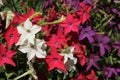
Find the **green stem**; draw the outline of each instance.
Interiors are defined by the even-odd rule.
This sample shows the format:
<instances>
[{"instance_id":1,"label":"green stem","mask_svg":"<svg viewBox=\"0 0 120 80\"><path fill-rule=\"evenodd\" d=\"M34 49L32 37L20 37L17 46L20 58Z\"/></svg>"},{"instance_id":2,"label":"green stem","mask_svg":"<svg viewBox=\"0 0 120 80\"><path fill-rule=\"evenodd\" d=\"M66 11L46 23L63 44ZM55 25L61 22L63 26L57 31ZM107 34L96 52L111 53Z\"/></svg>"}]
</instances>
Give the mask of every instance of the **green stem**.
<instances>
[{"instance_id":1,"label":"green stem","mask_svg":"<svg viewBox=\"0 0 120 80\"><path fill-rule=\"evenodd\" d=\"M60 23L66 19L62 14L61 18L52 22L42 22L44 23L39 22L37 23L43 26L44 25L55 24Z\"/></svg>"},{"instance_id":2,"label":"green stem","mask_svg":"<svg viewBox=\"0 0 120 80\"><path fill-rule=\"evenodd\" d=\"M8 78L5 65L3 65L4 72L7 79L8 80Z\"/></svg>"},{"instance_id":3,"label":"green stem","mask_svg":"<svg viewBox=\"0 0 120 80\"><path fill-rule=\"evenodd\" d=\"M17 77L12 80L17 80L27 75L33 73L31 72L33 71L29 70L28 71Z\"/></svg>"},{"instance_id":4,"label":"green stem","mask_svg":"<svg viewBox=\"0 0 120 80\"><path fill-rule=\"evenodd\" d=\"M109 18L109 20L104 23L101 27L102 28L103 28L115 17L113 16Z\"/></svg>"}]
</instances>

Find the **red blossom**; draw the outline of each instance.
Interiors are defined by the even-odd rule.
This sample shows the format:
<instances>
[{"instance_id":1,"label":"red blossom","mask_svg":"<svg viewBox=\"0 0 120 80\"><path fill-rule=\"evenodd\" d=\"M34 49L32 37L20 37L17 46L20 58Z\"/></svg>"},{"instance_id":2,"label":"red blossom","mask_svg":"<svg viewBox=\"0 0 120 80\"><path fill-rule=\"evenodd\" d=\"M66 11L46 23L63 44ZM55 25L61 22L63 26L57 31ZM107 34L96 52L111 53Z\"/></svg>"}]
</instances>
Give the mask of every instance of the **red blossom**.
<instances>
[{"instance_id":1,"label":"red blossom","mask_svg":"<svg viewBox=\"0 0 120 80\"><path fill-rule=\"evenodd\" d=\"M85 73L81 72L76 78L72 78L71 80L99 80L95 77L95 73L94 70L91 70L91 73L87 75Z\"/></svg>"},{"instance_id":2,"label":"red blossom","mask_svg":"<svg viewBox=\"0 0 120 80\"><path fill-rule=\"evenodd\" d=\"M11 66L16 66L12 59L13 55L17 54L16 53L15 51L10 50L6 50L6 47L5 49L4 44L0 44L0 66L4 65L5 63L8 64L13 65Z\"/></svg>"},{"instance_id":3,"label":"red blossom","mask_svg":"<svg viewBox=\"0 0 120 80\"><path fill-rule=\"evenodd\" d=\"M17 28L16 28L11 25L10 25L8 29L7 27L7 29L4 33L3 37L5 38L7 43L7 47L10 48L12 45L17 43L19 39L20 35L18 32Z\"/></svg>"},{"instance_id":4,"label":"red blossom","mask_svg":"<svg viewBox=\"0 0 120 80\"><path fill-rule=\"evenodd\" d=\"M50 55L49 54L46 58L46 61L48 65L48 70L50 71L56 68L57 68L64 71L65 73L66 71L66 69L63 61L64 57L59 55L59 54L55 48L51 48Z\"/></svg>"},{"instance_id":5,"label":"red blossom","mask_svg":"<svg viewBox=\"0 0 120 80\"><path fill-rule=\"evenodd\" d=\"M30 8L29 12L28 10L28 14L23 14L15 13L15 17L14 18L13 23L21 23L27 20L27 18L28 18L35 13L33 8Z\"/></svg>"},{"instance_id":6,"label":"red blossom","mask_svg":"<svg viewBox=\"0 0 120 80\"><path fill-rule=\"evenodd\" d=\"M75 49L74 54L79 58L79 62L81 65L81 66L85 65L87 59L85 55L86 50L86 46L82 44L78 43L76 44L74 44Z\"/></svg>"},{"instance_id":7,"label":"red blossom","mask_svg":"<svg viewBox=\"0 0 120 80\"><path fill-rule=\"evenodd\" d=\"M61 23L60 24L61 27L64 27L64 31L65 35L72 31L75 32L77 32L78 34L79 28L78 27L80 23L79 19L75 18L72 14L68 14L66 20L65 20Z\"/></svg>"},{"instance_id":8,"label":"red blossom","mask_svg":"<svg viewBox=\"0 0 120 80\"><path fill-rule=\"evenodd\" d=\"M49 41L47 43L48 46L52 48L52 47L61 49L62 47L62 45L66 45L66 37L65 39L64 35L57 35L53 34Z\"/></svg>"},{"instance_id":9,"label":"red blossom","mask_svg":"<svg viewBox=\"0 0 120 80\"><path fill-rule=\"evenodd\" d=\"M82 24L86 22L85 21L89 19L90 17L90 12L92 7L90 5L86 5L83 1L82 3L81 1L80 6L81 7L79 11L76 12L80 19Z\"/></svg>"}]
</instances>

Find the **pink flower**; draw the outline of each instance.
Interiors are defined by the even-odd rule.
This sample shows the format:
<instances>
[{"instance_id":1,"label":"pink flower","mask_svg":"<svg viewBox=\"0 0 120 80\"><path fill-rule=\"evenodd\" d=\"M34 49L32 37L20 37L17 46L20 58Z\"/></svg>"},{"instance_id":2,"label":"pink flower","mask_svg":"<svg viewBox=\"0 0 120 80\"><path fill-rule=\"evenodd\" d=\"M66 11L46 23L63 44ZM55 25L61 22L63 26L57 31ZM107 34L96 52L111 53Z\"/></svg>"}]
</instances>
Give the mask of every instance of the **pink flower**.
<instances>
[{"instance_id":1,"label":"pink flower","mask_svg":"<svg viewBox=\"0 0 120 80\"><path fill-rule=\"evenodd\" d=\"M65 35L72 31L75 32L77 32L78 34L79 28L78 30L78 26L80 23L79 19L75 18L72 14L68 14L66 20L61 23L60 26L63 27L64 27L64 31Z\"/></svg>"},{"instance_id":2,"label":"pink flower","mask_svg":"<svg viewBox=\"0 0 120 80\"><path fill-rule=\"evenodd\" d=\"M0 66L4 65L5 63L8 64L13 65L11 66L16 66L12 59L13 55L17 54L16 53L15 51L10 50L6 50L6 47L5 49L4 44L0 44Z\"/></svg>"},{"instance_id":3,"label":"pink flower","mask_svg":"<svg viewBox=\"0 0 120 80\"><path fill-rule=\"evenodd\" d=\"M79 11L77 11L77 14L80 18L82 24L86 22L85 21L89 19L90 18L90 14L91 6L87 5L83 2L80 3L80 7L81 7Z\"/></svg>"},{"instance_id":4,"label":"pink flower","mask_svg":"<svg viewBox=\"0 0 120 80\"><path fill-rule=\"evenodd\" d=\"M8 27L3 36L6 40L7 44L8 49L9 48L14 44L18 42L20 35L17 30L16 28L11 25L10 24L9 29Z\"/></svg>"},{"instance_id":5,"label":"pink flower","mask_svg":"<svg viewBox=\"0 0 120 80\"><path fill-rule=\"evenodd\" d=\"M66 69L63 61L64 57L59 55L56 49L54 48L52 48L51 51L50 55L49 55L46 57L46 61L48 65L48 70L50 71L56 68L57 68L64 71L65 73L66 71Z\"/></svg>"}]
</instances>

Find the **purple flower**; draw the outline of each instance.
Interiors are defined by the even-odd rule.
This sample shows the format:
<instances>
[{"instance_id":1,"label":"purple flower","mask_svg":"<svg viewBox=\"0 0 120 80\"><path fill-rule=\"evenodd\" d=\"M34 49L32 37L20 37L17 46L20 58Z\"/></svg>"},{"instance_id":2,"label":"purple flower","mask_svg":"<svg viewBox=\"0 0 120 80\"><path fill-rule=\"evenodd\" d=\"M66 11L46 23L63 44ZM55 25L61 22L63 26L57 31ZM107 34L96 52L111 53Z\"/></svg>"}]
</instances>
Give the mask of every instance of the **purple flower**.
<instances>
[{"instance_id":1,"label":"purple flower","mask_svg":"<svg viewBox=\"0 0 120 80\"><path fill-rule=\"evenodd\" d=\"M87 68L86 69L87 71L93 66L97 68L99 70L98 64L97 61L99 61L99 56L92 54L90 54L90 59L89 57Z\"/></svg>"},{"instance_id":2,"label":"purple flower","mask_svg":"<svg viewBox=\"0 0 120 80\"><path fill-rule=\"evenodd\" d=\"M74 10L76 11L80 9L79 2L79 0L65 0L65 3L70 5L73 9Z\"/></svg>"},{"instance_id":3,"label":"purple flower","mask_svg":"<svg viewBox=\"0 0 120 80\"><path fill-rule=\"evenodd\" d=\"M44 0L42 6L45 11L49 6L51 6L53 4L53 0Z\"/></svg>"},{"instance_id":4,"label":"purple flower","mask_svg":"<svg viewBox=\"0 0 120 80\"><path fill-rule=\"evenodd\" d=\"M92 42L93 44L94 40L93 36L96 34L95 31L91 30L91 26L87 26L86 28L82 28L81 32L80 30L79 40L82 40L86 38L88 39L91 44Z\"/></svg>"},{"instance_id":5,"label":"purple flower","mask_svg":"<svg viewBox=\"0 0 120 80\"><path fill-rule=\"evenodd\" d=\"M104 75L109 78L114 74L116 76L118 76L119 71L120 73L120 68L107 67L104 67L103 72L102 70L102 75Z\"/></svg>"},{"instance_id":6,"label":"purple flower","mask_svg":"<svg viewBox=\"0 0 120 80\"><path fill-rule=\"evenodd\" d=\"M114 44L114 46L113 47L117 49L117 53L119 57L120 55L120 41L117 42L119 43Z\"/></svg>"},{"instance_id":7,"label":"purple flower","mask_svg":"<svg viewBox=\"0 0 120 80\"><path fill-rule=\"evenodd\" d=\"M105 48L109 53L111 49L109 45L108 44L110 40L107 36L96 35L96 40L97 38L98 43L95 44L95 45L100 47L100 55L103 56L104 56L105 52Z\"/></svg>"},{"instance_id":8,"label":"purple flower","mask_svg":"<svg viewBox=\"0 0 120 80\"><path fill-rule=\"evenodd\" d=\"M84 0L83 2L86 4L92 5L92 0Z\"/></svg>"}]
</instances>

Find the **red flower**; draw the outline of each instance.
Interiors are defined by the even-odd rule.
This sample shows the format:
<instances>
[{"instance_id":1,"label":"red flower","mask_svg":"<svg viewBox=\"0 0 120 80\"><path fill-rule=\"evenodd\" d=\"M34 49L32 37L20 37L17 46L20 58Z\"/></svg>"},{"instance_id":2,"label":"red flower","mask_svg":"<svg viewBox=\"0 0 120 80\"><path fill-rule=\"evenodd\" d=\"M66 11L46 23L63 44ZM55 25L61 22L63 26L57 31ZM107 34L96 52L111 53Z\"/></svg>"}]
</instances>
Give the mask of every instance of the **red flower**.
<instances>
[{"instance_id":1,"label":"red flower","mask_svg":"<svg viewBox=\"0 0 120 80\"><path fill-rule=\"evenodd\" d=\"M78 26L80 23L79 19L75 18L74 17L72 14L68 14L66 20L61 23L60 26L64 27L64 31L65 35L72 31L75 32L77 32L78 34L79 28L78 30Z\"/></svg>"},{"instance_id":2,"label":"red flower","mask_svg":"<svg viewBox=\"0 0 120 80\"><path fill-rule=\"evenodd\" d=\"M28 18L32 15L34 14L34 9L32 8L30 8L30 11L29 9L28 14L22 14L22 15L18 13L15 13L15 15L13 23L21 23L27 20L27 18Z\"/></svg>"},{"instance_id":3,"label":"red flower","mask_svg":"<svg viewBox=\"0 0 120 80\"><path fill-rule=\"evenodd\" d=\"M76 44L74 44L75 49L74 54L79 58L79 62L81 65L81 66L85 65L86 61L85 53L86 51L86 46L82 44L78 43Z\"/></svg>"},{"instance_id":4,"label":"red flower","mask_svg":"<svg viewBox=\"0 0 120 80\"><path fill-rule=\"evenodd\" d=\"M62 45L66 45L66 40L64 36L62 35L57 35L53 34L49 41L48 40L47 45L51 47L52 49L52 47L61 49L62 47Z\"/></svg>"},{"instance_id":5,"label":"red flower","mask_svg":"<svg viewBox=\"0 0 120 80\"><path fill-rule=\"evenodd\" d=\"M95 74L94 69L93 71L92 69L90 74L86 76L87 80L98 80L95 76Z\"/></svg>"},{"instance_id":6,"label":"red flower","mask_svg":"<svg viewBox=\"0 0 120 80\"><path fill-rule=\"evenodd\" d=\"M0 44L0 66L4 65L6 63L7 64L11 64L12 66L16 66L12 59L11 59L13 56L14 54L15 56L16 52L11 50L6 50L6 47L5 49L4 44Z\"/></svg>"},{"instance_id":7,"label":"red flower","mask_svg":"<svg viewBox=\"0 0 120 80\"><path fill-rule=\"evenodd\" d=\"M46 61L48 65L48 70L50 71L56 68L57 68L64 71L65 73L66 71L66 70L63 60L64 59L63 56L60 56L55 48L52 48L51 50L51 54L46 57Z\"/></svg>"},{"instance_id":8,"label":"red flower","mask_svg":"<svg viewBox=\"0 0 120 80\"><path fill-rule=\"evenodd\" d=\"M82 25L87 19L91 18L90 17L90 11L92 7L88 5L87 5L83 2L80 3L80 7L81 7L79 11L77 11L77 15L79 15Z\"/></svg>"},{"instance_id":9,"label":"red flower","mask_svg":"<svg viewBox=\"0 0 120 80\"><path fill-rule=\"evenodd\" d=\"M10 25L9 28L8 27L3 36L6 40L7 44L8 49L9 48L14 44L18 42L20 35L18 32L17 28L14 27Z\"/></svg>"},{"instance_id":10,"label":"red flower","mask_svg":"<svg viewBox=\"0 0 120 80\"><path fill-rule=\"evenodd\" d=\"M85 75L85 73L83 73L83 72L79 74L76 78L72 78L71 80L98 80L95 76L95 71L94 73L93 69L89 75Z\"/></svg>"}]
</instances>

